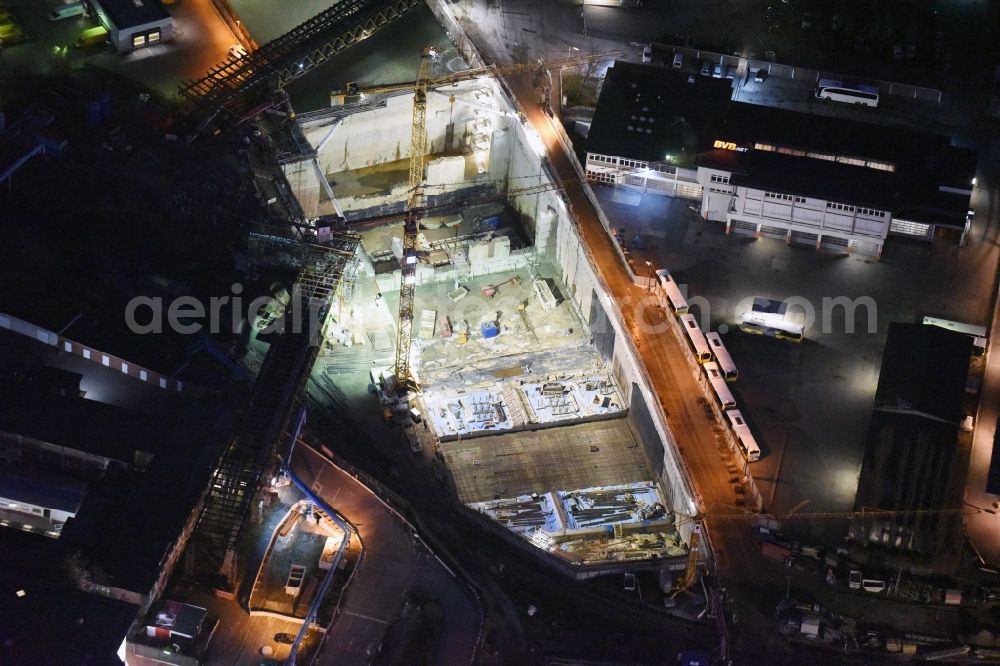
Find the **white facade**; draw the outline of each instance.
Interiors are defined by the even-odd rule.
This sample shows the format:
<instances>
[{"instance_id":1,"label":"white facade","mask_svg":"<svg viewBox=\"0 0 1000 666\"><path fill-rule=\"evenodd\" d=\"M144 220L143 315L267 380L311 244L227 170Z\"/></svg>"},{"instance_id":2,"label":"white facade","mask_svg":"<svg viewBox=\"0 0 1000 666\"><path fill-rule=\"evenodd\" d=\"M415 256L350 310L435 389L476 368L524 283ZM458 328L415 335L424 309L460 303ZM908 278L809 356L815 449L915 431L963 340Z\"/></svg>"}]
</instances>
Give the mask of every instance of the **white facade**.
<instances>
[{"instance_id":1,"label":"white facade","mask_svg":"<svg viewBox=\"0 0 1000 666\"><path fill-rule=\"evenodd\" d=\"M912 223L905 227L893 223L890 212L846 203L732 185L730 172L704 167L686 169L663 164L653 164L621 157L588 153L586 168L588 181L613 185L639 192L701 200L701 215L708 220L726 222L726 232L768 237L840 251L880 256L884 241L891 228L894 233L928 239L931 227Z\"/></svg>"},{"instance_id":2,"label":"white facade","mask_svg":"<svg viewBox=\"0 0 1000 666\"><path fill-rule=\"evenodd\" d=\"M109 32L109 40L118 53L127 53L136 49L154 45L174 39L174 28L172 19L169 15L164 18L139 25L118 27L111 19L109 13L100 5L100 0L96 0L93 5L100 24L107 28Z\"/></svg>"}]
</instances>

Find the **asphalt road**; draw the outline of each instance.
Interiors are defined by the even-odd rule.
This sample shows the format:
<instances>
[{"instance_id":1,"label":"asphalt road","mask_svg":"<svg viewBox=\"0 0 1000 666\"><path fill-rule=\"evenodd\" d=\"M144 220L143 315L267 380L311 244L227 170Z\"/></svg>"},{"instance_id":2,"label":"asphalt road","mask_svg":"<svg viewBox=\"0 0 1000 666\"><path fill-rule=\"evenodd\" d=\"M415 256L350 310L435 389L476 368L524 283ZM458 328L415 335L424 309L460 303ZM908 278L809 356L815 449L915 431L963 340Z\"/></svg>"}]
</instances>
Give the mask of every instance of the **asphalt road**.
<instances>
[{"instance_id":1,"label":"asphalt road","mask_svg":"<svg viewBox=\"0 0 1000 666\"><path fill-rule=\"evenodd\" d=\"M423 545L413 539L410 527L402 521L362 484L311 448L299 444L293 457L292 470L357 529L366 553L348 590L339 615L332 626L319 659L319 663L353 665L371 663L377 657L387 628L397 615L409 591L421 592L435 600L444 609L444 621L434 663L444 665L470 663L477 642L481 614L467 587L442 566Z\"/></svg>"}]
</instances>

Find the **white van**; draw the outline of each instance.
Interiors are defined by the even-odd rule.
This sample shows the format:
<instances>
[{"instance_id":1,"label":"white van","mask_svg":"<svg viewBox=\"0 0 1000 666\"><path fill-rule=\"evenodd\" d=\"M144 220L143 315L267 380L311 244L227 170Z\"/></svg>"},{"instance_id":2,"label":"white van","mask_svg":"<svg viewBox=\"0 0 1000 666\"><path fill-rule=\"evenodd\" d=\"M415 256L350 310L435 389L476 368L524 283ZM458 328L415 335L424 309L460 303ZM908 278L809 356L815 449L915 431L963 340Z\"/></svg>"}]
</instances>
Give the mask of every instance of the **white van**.
<instances>
[{"instance_id":1,"label":"white van","mask_svg":"<svg viewBox=\"0 0 1000 666\"><path fill-rule=\"evenodd\" d=\"M85 8L83 2L71 2L73 3L59 5L52 9L48 15L49 21L55 21L67 18L81 16L85 14Z\"/></svg>"},{"instance_id":2,"label":"white van","mask_svg":"<svg viewBox=\"0 0 1000 666\"><path fill-rule=\"evenodd\" d=\"M683 65L683 53L678 52L674 55L672 66L675 68L681 68Z\"/></svg>"}]
</instances>

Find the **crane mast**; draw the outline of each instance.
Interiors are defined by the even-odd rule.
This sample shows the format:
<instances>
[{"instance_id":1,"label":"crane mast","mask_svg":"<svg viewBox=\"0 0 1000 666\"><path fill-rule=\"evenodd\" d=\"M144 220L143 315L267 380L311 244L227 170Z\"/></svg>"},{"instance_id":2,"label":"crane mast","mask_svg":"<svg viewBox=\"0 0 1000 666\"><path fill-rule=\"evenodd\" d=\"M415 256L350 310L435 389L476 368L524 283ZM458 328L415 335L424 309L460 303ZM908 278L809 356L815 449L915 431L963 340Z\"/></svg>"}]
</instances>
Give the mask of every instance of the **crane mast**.
<instances>
[{"instance_id":1,"label":"crane mast","mask_svg":"<svg viewBox=\"0 0 1000 666\"><path fill-rule=\"evenodd\" d=\"M395 376L397 393L402 394L418 388L410 367L410 349L412 341L413 312L417 265L417 244L427 135L426 122L429 62L435 54L432 49L422 51L418 76L414 88L413 114L411 132L411 153L409 165L408 199L404 224L399 313L399 320L395 358Z\"/></svg>"}]
</instances>

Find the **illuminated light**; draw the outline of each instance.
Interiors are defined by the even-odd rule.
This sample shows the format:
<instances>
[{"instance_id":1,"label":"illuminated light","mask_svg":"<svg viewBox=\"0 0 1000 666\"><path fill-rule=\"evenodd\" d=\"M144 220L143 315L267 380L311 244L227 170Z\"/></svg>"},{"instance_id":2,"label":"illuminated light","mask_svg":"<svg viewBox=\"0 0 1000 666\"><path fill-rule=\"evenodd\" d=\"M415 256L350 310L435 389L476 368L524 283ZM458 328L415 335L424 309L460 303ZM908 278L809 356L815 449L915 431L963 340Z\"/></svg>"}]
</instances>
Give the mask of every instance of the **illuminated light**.
<instances>
[{"instance_id":1,"label":"illuminated light","mask_svg":"<svg viewBox=\"0 0 1000 666\"><path fill-rule=\"evenodd\" d=\"M544 157L547 153L545 145L539 133L533 128L525 124L525 131L528 143L534 151L538 157Z\"/></svg>"},{"instance_id":2,"label":"illuminated light","mask_svg":"<svg viewBox=\"0 0 1000 666\"><path fill-rule=\"evenodd\" d=\"M973 177L971 181L972 186L976 186L978 181L976 177Z\"/></svg>"},{"instance_id":3,"label":"illuminated light","mask_svg":"<svg viewBox=\"0 0 1000 666\"><path fill-rule=\"evenodd\" d=\"M27 595L26 594L26 590L20 589L16 591L16 595L18 598L22 598Z\"/></svg>"},{"instance_id":4,"label":"illuminated light","mask_svg":"<svg viewBox=\"0 0 1000 666\"><path fill-rule=\"evenodd\" d=\"M672 156L671 154L667 154L666 156L665 154L665 161L669 162L672 161Z\"/></svg>"},{"instance_id":5,"label":"illuminated light","mask_svg":"<svg viewBox=\"0 0 1000 666\"><path fill-rule=\"evenodd\" d=\"M738 152L748 152L748 147L739 146L734 142L715 139L713 145L714 148Z\"/></svg>"},{"instance_id":6,"label":"illuminated light","mask_svg":"<svg viewBox=\"0 0 1000 666\"><path fill-rule=\"evenodd\" d=\"M408 255L406 258L406 262L408 265L412 265L417 263L417 257L414 255Z\"/></svg>"}]
</instances>

